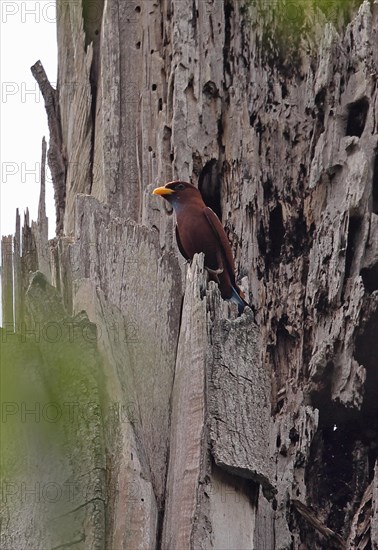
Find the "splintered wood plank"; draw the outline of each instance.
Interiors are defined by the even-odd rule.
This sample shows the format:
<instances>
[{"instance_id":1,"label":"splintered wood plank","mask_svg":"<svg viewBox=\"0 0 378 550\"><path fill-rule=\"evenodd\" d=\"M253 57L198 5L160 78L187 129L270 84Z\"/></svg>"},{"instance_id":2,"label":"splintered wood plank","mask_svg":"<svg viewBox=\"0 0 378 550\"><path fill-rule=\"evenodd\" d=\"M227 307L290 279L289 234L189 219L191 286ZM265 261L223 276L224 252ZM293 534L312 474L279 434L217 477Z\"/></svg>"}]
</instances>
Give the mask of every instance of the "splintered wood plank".
<instances>
[{"instance_id":1,"label":"splintered wood plank","mask_svg":"<svg viewBox=\"0 0 378 550\"><path fill-rule=\"evenodd\" d=\"M188 271L186 292L184 297L183 314L177 352L175 375L172 398L172 409L169 464L163 536L163 547L169 550L181 548L191 548L191 540L197 506L197 494L202 471L205 449L204 445L205 411L205 356L207 345L206 320L206 302L200 298L200 288L204 286L206 281L203 264L203 256L194 260L192 266Z\"/></svg>"},{"instance_id":2,"label":"splintered wood plank","mask_svg":"<svg viewBox=\"0 0 378 550\"><path fill-rule=\"evenodd\" d=\"M2 320L3 326L8 325L8 327L12 326L14 321L13 306L13 235L3 236L1 242L1 275L2 297Z\"/></svg>"},{"instance_id":3,"label":"splintered wood plank","mask_svg":"<svg viewBox=\"0 0 378 550\"><path fill-rule=\"evenodd\" d=\"M268 493L273 491L272 483L273 472L270 460L270 439L267 427L270 423L270 405L271 385L269 373L261 361L261 349L260 328L254 323L252 311L248 310L244 315L232 320L218 317L209 329L211 342L208 355L208 382L211 452L217 465L238 476L251 479L261 484ZM218 301L216 311L220 312L220 305Z\"/></svg>"}]
</instances>

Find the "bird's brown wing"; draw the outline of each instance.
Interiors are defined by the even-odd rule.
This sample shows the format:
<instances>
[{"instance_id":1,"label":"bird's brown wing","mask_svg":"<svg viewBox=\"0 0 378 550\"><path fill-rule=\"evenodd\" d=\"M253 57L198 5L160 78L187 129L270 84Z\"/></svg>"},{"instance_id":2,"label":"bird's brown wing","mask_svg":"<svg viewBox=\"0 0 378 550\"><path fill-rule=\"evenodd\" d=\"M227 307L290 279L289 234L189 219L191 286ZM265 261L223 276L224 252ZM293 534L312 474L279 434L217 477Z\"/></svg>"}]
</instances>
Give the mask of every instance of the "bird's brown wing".
<instances>
[{"instance_id":1,"label":"bird's brown wing","mask_svg":"<svg viewBox=\"0 0 378 550\"><path fill-rule=\"evenodd\" d=\"M231 280L231 284L235 285L235 270L234 261L232 253L230 244L224 229L219 219L212 209L206 206L203 211L210 225L220 244L226 264L224 267L226 268L229 274Z\"/></svg>"},{"instance_id":2,"label":"bird's brown wing","mask_svg":"<svg viewBox=\"0 0 378 550\"><path fill-rule=\"evenodd\" d=\"M177 224L175 228L176 235L176 239L179 250L182 256L188 261L190 260L190 259L182 245L180 238L178 229Z\"/></svg>"}]
</instances>

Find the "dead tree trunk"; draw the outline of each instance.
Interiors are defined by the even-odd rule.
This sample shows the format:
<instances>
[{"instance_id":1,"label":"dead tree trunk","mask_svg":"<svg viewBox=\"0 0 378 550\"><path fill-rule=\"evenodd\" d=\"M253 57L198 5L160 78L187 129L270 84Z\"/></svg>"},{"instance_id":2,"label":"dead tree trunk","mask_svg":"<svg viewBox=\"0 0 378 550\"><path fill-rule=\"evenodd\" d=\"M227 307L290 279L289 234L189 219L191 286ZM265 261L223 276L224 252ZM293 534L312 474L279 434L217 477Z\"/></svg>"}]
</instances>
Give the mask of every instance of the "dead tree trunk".
<instances>
[{"instance_id":1,"label":"dead tree trunk","mask_svg":"<svg viewBox=\"0 0 378 550\"><path fill-rule=\"evenodd\" d=\"M52 132L48 156L54 180L59 235L48 243L43 200L37 225L25 221L20 245L19 217L15 237L2 240L3 344L8 392L3 410L7 464L3 485L2 547L145 549L254 549L259 550L378 549L378 142L378 5L366 0L347 13L324 14L312 3L285 6L250 0L109 0L105 2L58 2L59 79L56 92L42 79ZM239 277L256 311L237 317L234 309L222 300L214 283L208 284L201 255L188 268L176 249L173 216L151 192L153 185L177 178L197 183L207 204L220 215L233 247ZM26 431L21 404L37 406L41 421ZM28 461L20 461L20 447L12 445L14 432ZM57 430L50 430L54 406ZM23 383L15 388L14 372ZM39 64L33 73L44 76Z\"/></svg>"}]
</instances>

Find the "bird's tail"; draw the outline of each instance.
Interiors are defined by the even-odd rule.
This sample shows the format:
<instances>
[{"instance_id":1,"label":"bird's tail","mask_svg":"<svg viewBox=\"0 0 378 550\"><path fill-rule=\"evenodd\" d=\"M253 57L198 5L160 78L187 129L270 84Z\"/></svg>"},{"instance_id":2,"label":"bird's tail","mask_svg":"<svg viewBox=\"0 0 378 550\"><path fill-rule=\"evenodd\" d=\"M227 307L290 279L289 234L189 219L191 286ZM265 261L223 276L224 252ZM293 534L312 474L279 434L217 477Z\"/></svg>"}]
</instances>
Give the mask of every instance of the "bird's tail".
<instances>
[{"instance_id":1,"label":"bird's tail","mask_svg":"<svg viewBox=\"0 0 378 550\"><path fill-rule=\"evenodd\" d=\"M237 304L238 308L238 312L240 316L243 312L246 306L252 307L240 296L240 295L238 291L232 286L232 294L229 300Z\"/></svg>"}]
</instances>

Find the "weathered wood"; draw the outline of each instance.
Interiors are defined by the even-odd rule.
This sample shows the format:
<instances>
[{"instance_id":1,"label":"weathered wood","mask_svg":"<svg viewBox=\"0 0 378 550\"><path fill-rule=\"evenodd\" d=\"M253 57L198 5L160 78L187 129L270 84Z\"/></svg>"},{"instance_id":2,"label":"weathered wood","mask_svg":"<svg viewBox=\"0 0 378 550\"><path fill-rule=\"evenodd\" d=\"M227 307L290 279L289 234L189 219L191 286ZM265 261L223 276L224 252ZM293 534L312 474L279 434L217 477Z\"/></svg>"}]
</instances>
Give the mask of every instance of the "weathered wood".
<instances>
[{"instance_id":1,"label":"weathered wood","mask_svg":"<svg viewBox=\"0 0 378 550\"><path fill-rule=\"evenodd\" d=\"M31 71L38 84L45 102L45 106L48 122L50 138L49 143L48 160L53 183L56 214L56 233L61 234L63 230L64 215L66 204L66 185L67 163L67 156L64 149L60 113L59 99L57 92L51 85L40 60L31 67Z\"/></svg>"},{"instance_id":2,"label":"weathered wood","mask_svg":"<svg viewBox=\"0 0 378 550\"><path fill-rule=\"evenodd\" d=\"M21 256L21 236L20 217L18 209L16 211L16 217L15 232L13 240L13 282L14 304L14 318L16 331L18 331L23 318L23 312L24 294L22 286Z\"/></svg>"},{"instance_id":3,"label":"weathered wood","mask_svg":"<svg viewBox=\"0 0 378 550\"><path fill-rule=\"evenodd\" d=\"M210 417L210 428L211 452L216 464L237 476L251 479L262 485L264 491L268 494L273 491L273 472L270 460L270 438L266 428L270 421L270 400L271 390L269 373L261 362L261 345L258 326L254 324L251 309L235 320L224 319L217 317L217 312L221 311L221 303L218 298L214 305L216 318L213 324L209 326L210 336L207 370L208 382L208 405Z\"/></svg>"},{"instance_id":4,"label":"weathered wood","mask_svg":"<svg viewBox=\"0 0 378 550\"><path fill-rule=\"evenodd\" d=\"M83 313L73 317L68 316L63 307L61 298L42 273L37 272L32 277L25 299L26 317L17 333L12 334L8 331L2 332L2 454L5 467L2 471L2 487L7 493L2 505L7 527L2 527L1 542L3 548L53 548L77 545L98 549L104 548L105 534L105 484L104 409L103 375L96 343L96 328Z\"/></svg>"},{"instance_id":5,"label":"weathered wood","mask_svg":"<svg viewBox=\"0 0 378 550\"><path fill-rule=\"evenodd\" d=\"M92 103L96 98L92 97L91 74L91 68L93 60L93 44L86 45L86 39L83 20L83 1L57 3L57 19L59 23L57 31L58 51L58 79L57 90L59 101L63 150L66 160L66 194L64 224L64 235L72 236L74 229L74 206L77 193L90 193L92 179L94 171L92 147L94 119L93 114L95 107ZM88 6L92 5L94 13L89 16L96 21L101 18L101 2L87 2Z\"/></svg>"},{"instance_id":6,"label":"weathered wood","mask_svg":"<svg viewBox=\"0 0 378 550\"><path fill-rule=\"evenodd\" d=\"M2 298L2 320L3 326L13 326L14 322L13 301L13 235L3 236L1 242L1 276Z\"/></svg>"},{"instance_id":7,"label":"weathered wood","mask_svg":"<svg viewBox=\"0 0 378 550\"><path fill-rule=\"evenodd\" d=\"M350 532L347 543L349 548L362 550L368 547L369 543L372 543L374 549L374 538L371 532L372 523L374 523L373 496L373 480L370 485L366 488L365 492L353 519Z\"/></svg>"},{"instance_id":8,"label":"weathered wood","mask_svg":"<svg viewBox=\"0 0 378 550\"><path fill-rule=\"evenodd\" d=\"M28 207L24 213L24 221L21 234L21 251L22 249L21 261L22 293L25 295L29 284L30 274L38 270L38 259L35 238L34 232L32 230L29 217Z\"/></svg>"},{"instance_id":9,"label":"weathered wood","mask_svg":"<svg viewBox=\"0 0 378 550\"><path fill-rule=\"evenodd\" d=\"M206 450L205 441L205 362L207 342L206 325L206 303L201 296L206 284L206 275L203 264L203 257L193 260L192 268L188 270L186 290L183 307L183 315L177 352L175 375L172 398L172 415L171 422L169 466L162 546L170 550L177 548L190 548L194 530L197 510L197 496L199 485L204 479Z\"/></svg>"},{"instance_id":10,"label":"weathered wood","mask_svg":"<svg viewBox=\"0 0 378 550\"><path fill-rule=\"evenodd\" d=\"M100 52L100 66L98 88L99 100L96 112L96 129L94 149L94 165L96 169L96 177L93 182L93 194L101 200L105 200L117 214L140 222L142 211L142 196L144 187L147 182L143 181L140 166L142 153L140 136L141 132L140 109L141 96L140 91L143 86L143 52L141 48L142 34L142 21L149 18L150 9L158 6L151 2L141 2L116 0L105 4L102 25L102 46Z\"/></svg>"},{"instance_id":11,"label":"weathered wood","mask_svg":"<svg viewBox=\"0 0 378 550\"><path fill-rule=\"evenodd\" d=\"M113 332L114 346L126 342L130 360L119 366L122 386L127 401L131 393L136 408L137 420L135 428L148 468L150 478L159 504L163 501L168 456L170 397L174 374L174 364L179 323L181 296L181 275L177 260L172 253L161 254L156 232L114 215L109 207L101 204L95 198L79 195L76 202L75 241L70 252L72 270L74 303L80 287L75 281L86 279L101 287L106 301L120 309L124 322L115 326L110 325L107 330ZM100 323L107 323L105 318Z\"/></svg>"},{"instance_id":12,"label":"weathered wood","mask_svg":"<svg viewBox=\"0 0 378 550\"><path fill-rule=\"evenodd\" d=\"M266 493L272 496L269 435L263 428L270 417L269 397L270 393L269 377L258 363L260 355L258 333L250 312L235 320L226 320L223 316L219 291L212 286L207 292L202 255L194 258L192 265L188 270L173 392L171 442L163 536L163 548L218 548L226 542L229 548L253 548L258 486L260 482ZM252 384L246 384L247 379L254 383L255 397L249 400L246 395ZM230 410L231 402L235 407Z\"/></svg>"},{"instance_id":13,"label":"weathered wood","mask_svg":"<svg viewBox=\"0 0 378 550\"><path fill-rule=\"evenodd\" d=\"M42 143L41 171L40 176L41 180L37 223L32 222L32 232L35 240L38 263L38 268L45 276L50 283L51 281L50 254L48 242L48 219L46 215L46 154L47 146L45 138L43 138Z\"/></svg>"},{"instance_id":14,"label":"weathered wood","mask_svg":"<svg viewBox=\"0 0 378 550\"><path fill-rule=\"evenodd\" d=\"M372 484L372 503L371 526L371 538L372 546L373 550L376 550L378 547L378 462L376 462L374 473L374 476Z\"/></svg>"},{"instance_id":15,"label":"weathered wood","mask_svg":"<svg viewBox=\"0 0 378 550\"><path fill-rule=\"evenodd\" d=\"M156 546L157 535L158 507L157 497L152 484L148 461L142 440L141 417L139 410L138 395L132 369L132 354L131 349L139 344L135 337L127 318L116 305L109 304L101 290L88 278L75 280L75 291L74 311L80 311L85 304L90 318L98 327L98 346L104 361L104 370L106 374L108 400L107 405L107 429L108 444L107 463L108 463L106 520L109 527L106 531L106 547L124 549L134 547L148 550Z\"/></svg>"},{"instance_id":16,"label":"weathered wood","mask_svg":"<svg viewBox=\"0 0 378 550\"><path fill-rule=\"evenodd\" d=\"M327 544L330 548L334 548L339 550L343 550L346 548L346 544L344 540L337 534L333 531L322 524L317 518L313 511L306 506L301 502L293 498L292 503L300 515L327 539Z\"/></svg>"}]
</instances>

